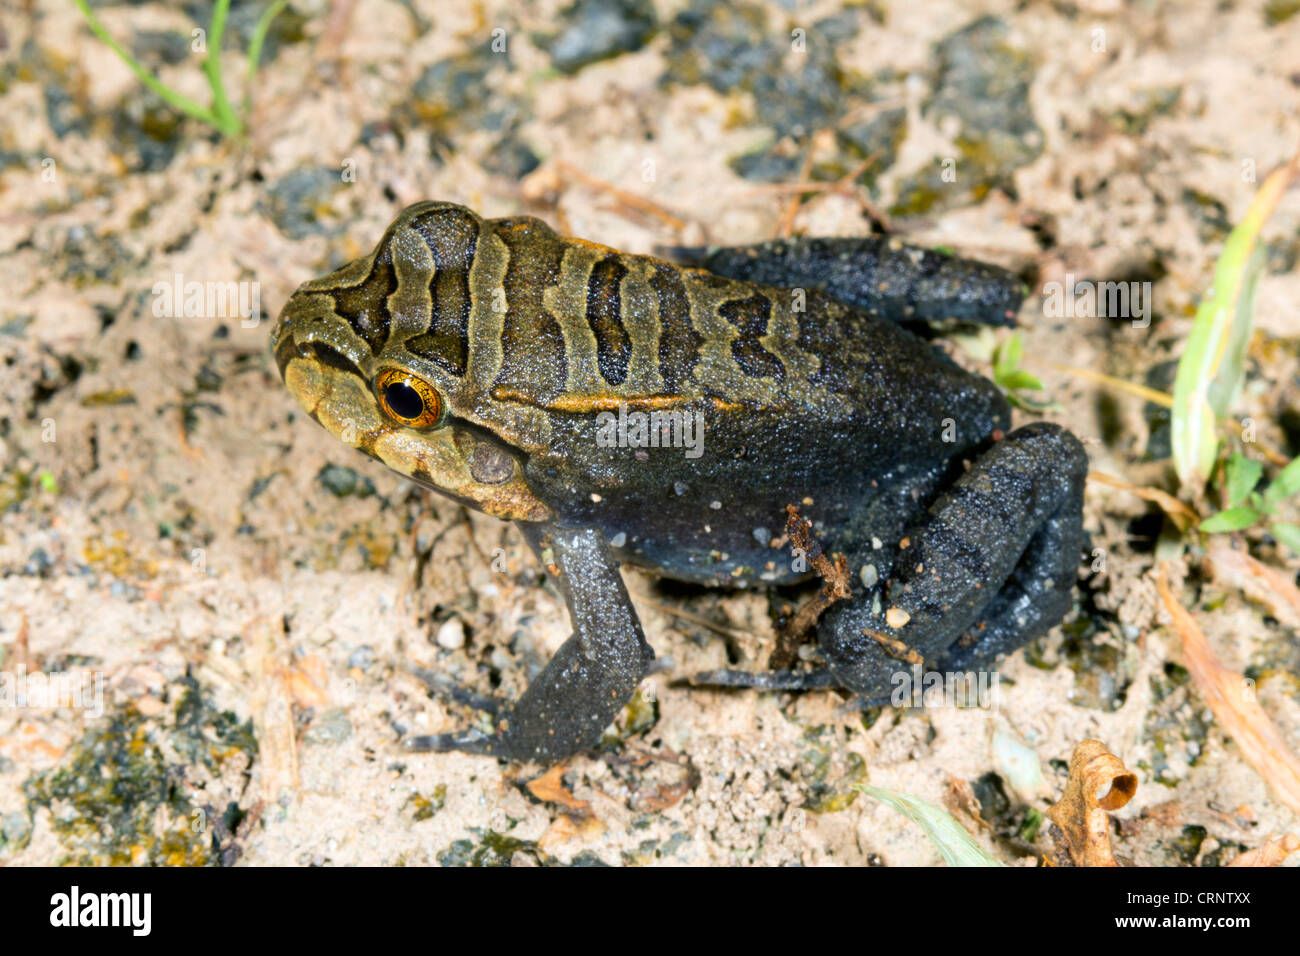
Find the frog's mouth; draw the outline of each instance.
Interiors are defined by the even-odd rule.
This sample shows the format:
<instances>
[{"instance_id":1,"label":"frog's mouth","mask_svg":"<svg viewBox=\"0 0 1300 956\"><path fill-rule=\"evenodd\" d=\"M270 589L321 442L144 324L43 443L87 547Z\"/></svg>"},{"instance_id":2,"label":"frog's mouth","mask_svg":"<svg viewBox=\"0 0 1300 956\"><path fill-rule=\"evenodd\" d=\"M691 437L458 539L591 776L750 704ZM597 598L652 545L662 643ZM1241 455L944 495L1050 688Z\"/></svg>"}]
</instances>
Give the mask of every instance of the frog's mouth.
<instances>
[{"instance_id":1,"label":"frog's mouth","mask_svg":"<svg viewBox=\"0 0 1300 956\"><path fill-rule=\"evenodd\" d=\"M415 429L395 424L383 415L366 379L352 363L342 358L328 362L318 342L315 348L285 348L284 336L293 333L283 328L277 347L284 382L302 408L336 438L376 459L402 475L493 516L507 520L540 521L551 519L552 511L535 496L524 479L523 463L506 449L473 428L452 419L430 429Z\"/></svg>"}]
</instances>

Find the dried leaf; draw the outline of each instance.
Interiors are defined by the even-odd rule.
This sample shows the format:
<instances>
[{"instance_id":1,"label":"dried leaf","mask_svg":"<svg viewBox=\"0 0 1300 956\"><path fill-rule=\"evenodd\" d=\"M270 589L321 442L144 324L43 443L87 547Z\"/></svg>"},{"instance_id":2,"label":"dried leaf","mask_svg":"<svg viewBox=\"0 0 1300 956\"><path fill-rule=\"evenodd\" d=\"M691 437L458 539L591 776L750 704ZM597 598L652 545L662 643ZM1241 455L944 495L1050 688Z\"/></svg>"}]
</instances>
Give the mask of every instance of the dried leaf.
<instances>
[{"instance_id":1,"label":"dried leaf","mask_svg":"<svg viewBox=\"0 0 1300 956\"><path fill-rule=\"evenodd\" d=\"M1286 834L1279 838L1271 840L1262 846L1240 854L1227 865L1231 867L1270 867L1282 865L1290 855L1300 849L1300 836L1293 834Z\"/></svg>"},{"instance_id":2,"label":"dried leaf","mask_svg":"<svg viewBox=\"0 0 1300 956\"><path fill-rule=\"evenodd\" d=\"M295 704L302 708L325 708L331 702L326 688L329 678L323 659L316 655L309 655L302 658L286 670L285 677L286 685Z\"/></svg>"},{"instance_id":3,"label":"dried leaf","mask_svg":"<svg viewBox=\"0 0 1300 956\"><path fill-rule=\"evenodd\" d=\"M548 849L565 842L598 835L604 831L604 826L599 819L593 816L575 817L568 814L560 814L538 840L538 847Z\"/></svg>"},{"instance_id":4,"label":"dried leaf","mask_svg":"<svg viewBox=\"0 0 1300 956\"><path fill-rule=\"evenodd\" d=\"M1279 620L1291 627L1300 627L1300 590L1287 575L1255 559L1244 551L1235 549L1225 540L1216 540L1208 549L1206 561L1215 580L1240 588L1249 598L1263 602Z\"/></svg>"},{"instance_id":5,"label":"dried leaf","mask_svg":"<svg viewBox=\"0 0 1300 956\"><path fill-rule=\"evenodd\" d=\"M1131 493L1143 499L1158 505L1182 533L1199 521L1199 516L1192 508L1169 493L1157 488L1134 485L1116 477L1100 472L1090 472L1087 476L1088 481L1108 485Z\"/></svg>"},{"instance_id":6,"label":"dried leaf","mask_svg":"<svg viewBox=\"0 0 1300 956\"><path fill-rule=\"evenodd\" d=\"M1198 690L1209 705L1222 729L1236 744L1245 760L1269 785L1280 800L1294 812L1300 814L1300 761L1287 747L1280 733L1256 700L1253 685L1241 675L1222 666L1204 634L1190 613L1179 604L1167 585L1165 565L1161 564L1157 577L1157 588L1182 642L1184 661Z\"/></svg>"},{"instance_id":7,"label":"dried leaf","mask_svg":"<svg viewBox=\"0 0 1300 956\"><path fill-rule=\"evenodd\" d=\"M536 798L545 802L558 804L566 808L554 821L539 841L539 846L548 847L576 838L598 835L606 829L601 820L595 816L588 801L578 799L564 786L562 778L567 766L562 763L551 768L538 777L527 782L526 787Z\"/></svg>"},{"instance_id":8,"label":"dried leaf","mask_svg":"<svg viewBox=\"0 0 1300 956\"><path fill-rule=\"evenodd\" d=\"M527 789L538 799L544 802L557 803L568 809L580 811L589 811L590 806L589 802L578 799L564 786L562 778L568 766L564 763L554 766L538 777L526 782Z\"/></svg>"},{"instance_id":9,"label":"dried leaf","mask_svg":"<svg viewBox=\"0 0 1300 956\"><path fill-rule=\"evenodd\" d=\"M1105 744L1097 740L1085 740L1077 746L1071 758L1068 778L1061 800L1048 809L1047 815L1059 828L1071 861L1077 866L1092 867L1114 867L1119 865L1114 858L1110 843L1109 813L1125 806L1137 791L1137 776L1129 771L1118 757L1110 753Z\"/></svg>"},{"instance_id":10,"label":"dried leaf","mask_svg":"<svg viewBox=\"0 0 1300 956\"><path fill-rule=\"evenodd\" d=\"M951 775L947 781L947 788L944 795L944 807L969 832L973 833L990 829L989 824L982 817L979 803L969 782Z\"/></svg>"},{"instance_id":11,"label":"dried leaf","mask_svg":"<svg viewBox=\"0 0 1300 956\"><path fill-rule=\"evenodd\" d=\"M832 604L853 596L845 555L835 554L828 558L813 535L811 522L801 516L795 505L787 505L787 519L786 532L794 548L802 550L813 569L824 582L819 592L799 607L777 634L777 642L769 658L768 669L781 670L789 668L796 662L798 645L803 643L820 617Z\"/></svg>"}]
</instances>

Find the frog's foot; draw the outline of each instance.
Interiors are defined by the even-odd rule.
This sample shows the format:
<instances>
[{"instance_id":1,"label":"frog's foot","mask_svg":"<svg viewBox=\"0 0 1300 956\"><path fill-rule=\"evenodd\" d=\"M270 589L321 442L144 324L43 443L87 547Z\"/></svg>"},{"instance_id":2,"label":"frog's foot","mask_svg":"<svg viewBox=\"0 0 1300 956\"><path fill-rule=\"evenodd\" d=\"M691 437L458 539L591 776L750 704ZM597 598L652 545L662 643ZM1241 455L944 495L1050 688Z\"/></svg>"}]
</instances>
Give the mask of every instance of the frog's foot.
<instances>
[{"instance_id":1,"label":"frog's foot","mask_svg":"<svg viewBox=\"0 0 1300 956\"><path fill-rule=\"evenodd\" d=\"M666 247L657 251L680 263L705 269L726 277L787 288L811 288L895 322L922 322L951 319L993 325L1012 325L1029 288L1012 272L992 265L902 243L892 237L795 238L737 247Z\"/></svg>"},{"instance_id":2,"label":"frog's foot","mask_svg":"<svg viewBox=\"0 0 1300 956\"><path fill-rule=\"evenodd\" d=\"M479 711L495 718L508 703L479 694L460 685L445 675L420 667L414 667L411 672L422 681L434 695L445 701ZM441 734L412 737L403 741L403 746L411 752L438 752L459 751L483 754L491 753L488 747L494 740L493 736L478 730L472 730L461 733Z\"/></svg>"},{"instance_id":3,"label":"frog's foot","mask_svg":"<svg viewBox=\"0 0 1300 956\"><path fill-rule=\"evenodd\" d=\"M494 732L470 731L416 738L406 744L413 750L456 751L551 764L594 746L637 688L654 656L646 641L619 572L602 533L594 530L568 530L546 525L520 523L521 529L543 565L554 575L566 599L574 632L515 703L497 702L440 679L426 681L436 693L492 715Z\"/></svg>"},{"instance_id":4,"label":"frog's foot","mask_svg":"<svg viewBox=\"0 0 1300 956\"><path fill-rule=\"evenodd\" d=\"M744 688L766 690L788 691L838 687L841 683L829 669L822 668L808 671L772 671L754 672L724 669L696 673L686 678L690 685L700 687Z\"/></svg>"},{"instance_id":5,"label":"frog's foot","mask_svg":"<svg viewBox=\"0 0 1300 956\"><path fill-rule=\"evenodd\" d=\"M954 671L976 667L1037 637L1059 622L1069 607L1083 543L1082 502L1087 460L1078 439L1054 424L1036 423L1014 431L987 451L938 499L898 553L897 572L877 610L865 599L837 605L825 615L818 629L820 646L832 670L844 685L869 700L883 696L918 664Z\"/></svg>"}]
</instances>

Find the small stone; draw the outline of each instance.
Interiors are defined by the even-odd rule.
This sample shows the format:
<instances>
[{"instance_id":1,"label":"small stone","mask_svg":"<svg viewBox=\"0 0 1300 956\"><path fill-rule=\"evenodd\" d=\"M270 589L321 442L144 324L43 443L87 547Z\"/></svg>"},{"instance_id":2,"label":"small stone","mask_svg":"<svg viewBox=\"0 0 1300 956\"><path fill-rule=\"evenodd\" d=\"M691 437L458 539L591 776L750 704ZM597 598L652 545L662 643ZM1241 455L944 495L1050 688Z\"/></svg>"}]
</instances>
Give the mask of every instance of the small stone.
<instances>
[{"instance_id":1,"label":"small stone","mask_svg":"<svg viewBox=\"0 0 1300 956\"><path fill-rule=\"evenodd\" d=\"M894 629L900 628L907 624L910 619L910 614L900 608L894 607L887 611L885 616L887 624Z\"/></svg>"},{"instance_id":2,"label":"small stone","mask_svg":"<svg viewBox=\"0 0 1300 956\"><path fill-rule=\"evenodd\" d=\"M349 496L368 497L374 494L376 489L372 482L349 467L333 465L326 465L316 476L317 480L333 495L340 498Z\"/></svg>"},{"instance_id":3,"label":"small stone","mask_svg":"<svg viewBox=\"0 0 1300 956\"><path fill-rule=\"evenodd\" d=\"M341 708L332 708L321 713L311 724L303 734L304 742L310 744L337 744L346 740L352 735L352 726L346 711Z\"/></svg>"},{"instance_id":4,"label":"small stone","mask_svg":"<svg viewBox=\"0 0 1300 956\"><path fill-rule=\"evenodd\" d=\"M440 626L435 637L436 644L445 649L452 650L459 649L465 645L466 637L463 622L457 617L451 617Z\"/></svg>"},{"instance_id":5,"label":"small stone","mask_svg":"<svg viewBox=\"0 0 1300 956\"><path fill-rule=\"evenodd\" d=\"M17 848L25 846L31 834L32 826L31 822L24 813L16 811L6 814L0 822L0 833L3 837L5 842Z\"/></svg>"},{"instance_id":6,"label":"small stone","mask_svg":"<svg viewBox=\"0 0 1300 956\"><path fill-rule=\"evenodd\" d=\"M554 67L563 72L572 73L587 64L641 48L655 31L656 23L654 7L648 0L579 0L561 14L567 27L551 40L549 49Z\"/></svg>"},{"instance_id":7,"label":"small stone","mask_svg":"<svg viewBox=\"0 0 1300 956\"><path fill-rule=\"evenodd\" d=\"M860 579L864 587L869 588L874 587L878 581L878 570L874 564L864 564L860 572Z\"/></svg>"}]
</instances>

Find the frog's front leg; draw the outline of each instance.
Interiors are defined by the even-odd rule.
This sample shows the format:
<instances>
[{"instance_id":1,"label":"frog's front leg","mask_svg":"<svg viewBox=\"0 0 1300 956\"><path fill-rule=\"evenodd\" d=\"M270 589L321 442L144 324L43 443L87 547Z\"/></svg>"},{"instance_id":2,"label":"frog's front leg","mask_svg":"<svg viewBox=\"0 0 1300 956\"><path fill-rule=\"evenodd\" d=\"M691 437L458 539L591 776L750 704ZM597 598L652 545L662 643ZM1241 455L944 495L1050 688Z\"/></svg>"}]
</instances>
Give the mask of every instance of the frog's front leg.
<instances>
[{"instance_id":1,"label":"frog's front leg","mask_svg":"<svg viewBox=\"0 0 1300 956\"><path fill-rule=\"evenodd\" d=\"M413 750L454 750L550 764L597 744L602 733L634 693L655 655L643 636L640 623L603 534L598 531L561 529L548 524L518 523L538 559L556 579L566 600L573 632L517 702L497 704L482 698L465 701L494 715L495 735L474 731L417 738L407 744Z\"/></svg>"},{"instance_id":2,"label":"frog's front leg","mask_svg":"<svg viewBox=\"0 0 1300 956\"><path fill-rule=\"evenodd\" d=\"M868 700L887 699L897 673L908 671L919 658L929 665L953 670L974 668L1045 633L1068 611L1084 540L1082 506L1087 460L1079 439L1054 424L1036 423L1014 431L989 449L930 508L921 522L909 533L878 605L863 597L831 608L818 625L819 643L829 665L842 684Z\"/></svg>"}]
</instances>

